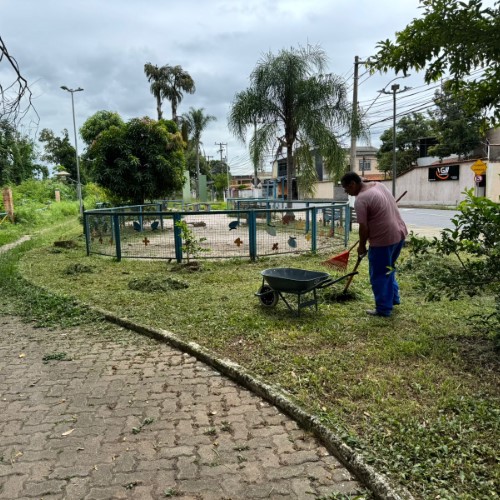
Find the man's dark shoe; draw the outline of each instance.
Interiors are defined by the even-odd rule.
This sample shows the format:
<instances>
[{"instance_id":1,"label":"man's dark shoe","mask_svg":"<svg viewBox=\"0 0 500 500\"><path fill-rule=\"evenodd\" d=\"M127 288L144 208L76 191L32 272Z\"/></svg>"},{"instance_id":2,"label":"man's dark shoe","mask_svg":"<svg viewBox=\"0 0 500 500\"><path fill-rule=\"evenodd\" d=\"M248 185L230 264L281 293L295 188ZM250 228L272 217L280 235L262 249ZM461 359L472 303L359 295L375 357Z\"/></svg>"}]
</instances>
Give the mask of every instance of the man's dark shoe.
<instances>
[{"instance_id":1,"label":"man's dark shoe","mask_svg":"<svg viewBox=\"0 0 500 500\"><path fill-rule=\"evenodd\" d=\"M389 315L385 315L380 313L376 310L366 310L366 314L372 316L389 317Z\"/></svg>"}]
</instances>

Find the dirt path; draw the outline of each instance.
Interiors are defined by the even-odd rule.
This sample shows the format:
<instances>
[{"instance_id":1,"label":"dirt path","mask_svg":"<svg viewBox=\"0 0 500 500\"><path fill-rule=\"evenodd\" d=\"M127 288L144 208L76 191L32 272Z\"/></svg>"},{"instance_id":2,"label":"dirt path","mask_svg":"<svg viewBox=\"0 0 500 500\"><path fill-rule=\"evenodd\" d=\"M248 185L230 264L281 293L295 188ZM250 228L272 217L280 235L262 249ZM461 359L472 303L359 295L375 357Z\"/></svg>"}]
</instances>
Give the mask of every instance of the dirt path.
<instances>
[{"instance_id":1,"label":"dirt path","mask_svg":"<svg viewBox=\"0 0 500 500\"><path fill-rule=\"evenodd\" d=\"M21 244L22 243L31 239L31 235L26 235L12 243L0 246L0 254L5 252Z\"/></svg>"}]
</instances>

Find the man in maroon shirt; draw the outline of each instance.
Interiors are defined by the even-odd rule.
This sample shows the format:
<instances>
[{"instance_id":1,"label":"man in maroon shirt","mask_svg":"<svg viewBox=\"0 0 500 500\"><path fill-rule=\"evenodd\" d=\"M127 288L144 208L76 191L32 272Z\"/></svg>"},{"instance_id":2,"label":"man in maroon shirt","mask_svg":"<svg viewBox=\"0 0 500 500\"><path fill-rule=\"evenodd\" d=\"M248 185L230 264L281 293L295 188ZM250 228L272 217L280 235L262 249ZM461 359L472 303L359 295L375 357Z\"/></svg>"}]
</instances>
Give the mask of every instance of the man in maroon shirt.
<instances>
[{"instance_id":1,"label":"man in maroon shirt","mask_svg":"<svg viewBox=\"0 0 500 500\"><path fill-rule=\"evenodd\" d=\"M389 317L394 305L400 304L399 288L395 275L395 264L402 248L408 231L404 222L401 217L395 200L390 192L383 184L374 182L366 183L354 172L347 172L340 181L347 195L356 197L354 206L359 226L359 238L358 255L364 255L367 251L367 243L369 243L368 255L370 280L375 299L376 309L365 311L371 315Z\"/></svg>"}]
</instances>

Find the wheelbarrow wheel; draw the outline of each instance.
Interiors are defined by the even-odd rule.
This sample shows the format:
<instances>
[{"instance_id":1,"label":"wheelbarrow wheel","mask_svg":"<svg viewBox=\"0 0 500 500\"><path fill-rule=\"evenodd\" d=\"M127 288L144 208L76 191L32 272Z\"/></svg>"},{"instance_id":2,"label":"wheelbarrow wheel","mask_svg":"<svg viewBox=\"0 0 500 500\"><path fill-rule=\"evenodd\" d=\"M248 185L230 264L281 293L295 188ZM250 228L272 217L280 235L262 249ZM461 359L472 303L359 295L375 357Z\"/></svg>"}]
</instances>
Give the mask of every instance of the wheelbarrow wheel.
<instances>
[{"instance_id":1,"label":"wheelbarrow wheel","mask_svg":"<svg viewBox=\"0 0 500 500\"><path fill-rule=\"evenodd\" d=\"M268 285L263 285L260 289L258 293L259 298L263 306L271 308L276 306L279 300L279 294L275 291Z\"/></svg>"}]
</instances>

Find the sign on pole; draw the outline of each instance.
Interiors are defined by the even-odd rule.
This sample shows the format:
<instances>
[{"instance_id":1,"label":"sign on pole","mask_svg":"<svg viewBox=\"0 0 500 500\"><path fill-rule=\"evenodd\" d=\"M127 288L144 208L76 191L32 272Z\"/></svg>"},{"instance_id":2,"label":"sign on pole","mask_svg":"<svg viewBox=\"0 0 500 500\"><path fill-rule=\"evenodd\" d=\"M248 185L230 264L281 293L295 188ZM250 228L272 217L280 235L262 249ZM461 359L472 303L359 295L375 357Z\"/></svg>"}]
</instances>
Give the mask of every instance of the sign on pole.
<instances>
[{"instance_id":1,"label":"sign on pole","mask_svg":"<svg viewBox=\"0 0 500 500\"><path fill-rule=\"evenodd\" d=\"M486 163L479 159L478 158L471 166L471 170L477 175L483 175L486 173L487 167Z\"/></svg>"}]
</instances>

